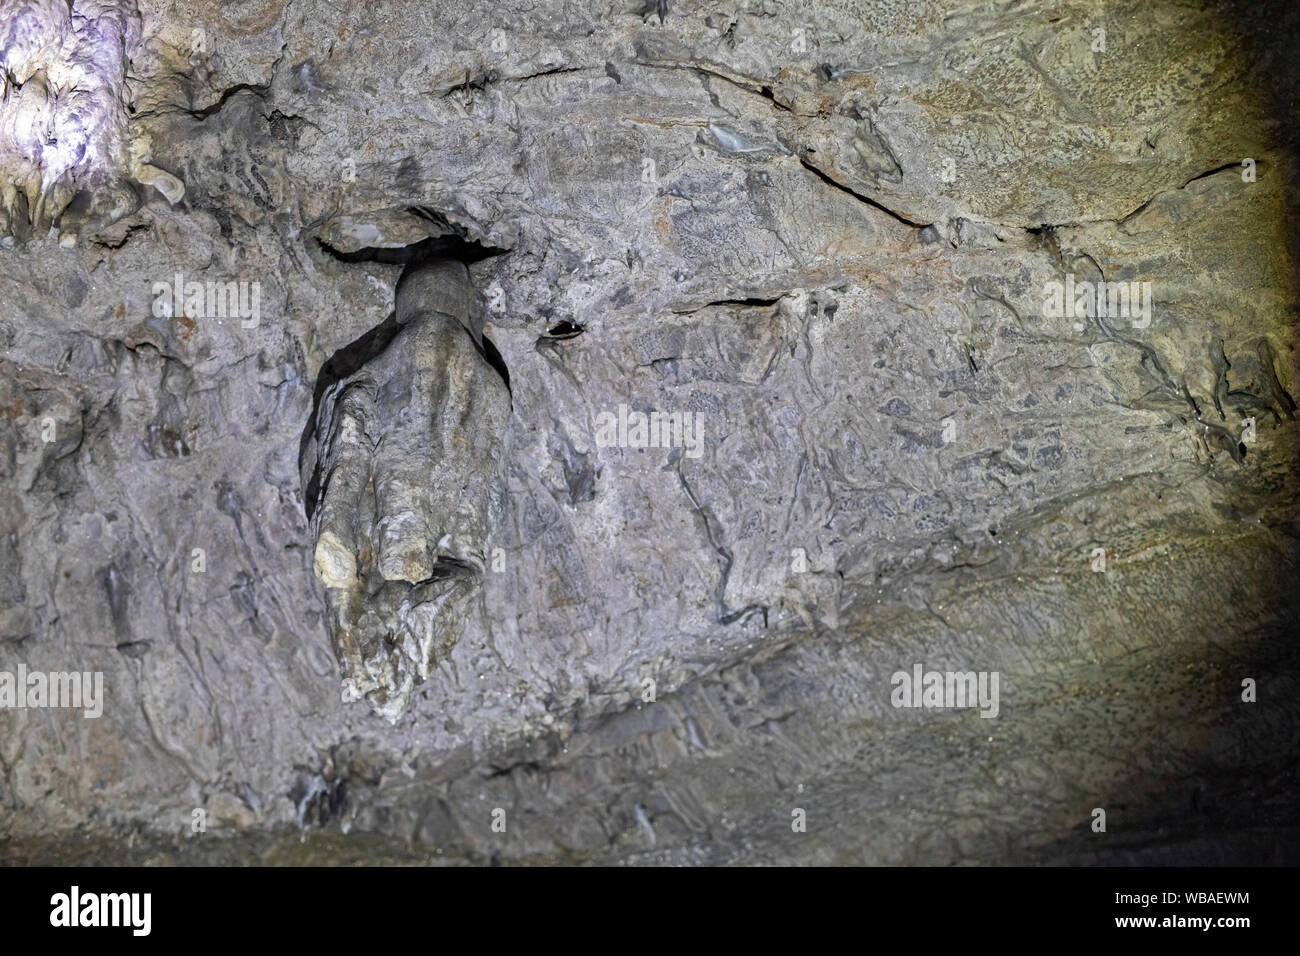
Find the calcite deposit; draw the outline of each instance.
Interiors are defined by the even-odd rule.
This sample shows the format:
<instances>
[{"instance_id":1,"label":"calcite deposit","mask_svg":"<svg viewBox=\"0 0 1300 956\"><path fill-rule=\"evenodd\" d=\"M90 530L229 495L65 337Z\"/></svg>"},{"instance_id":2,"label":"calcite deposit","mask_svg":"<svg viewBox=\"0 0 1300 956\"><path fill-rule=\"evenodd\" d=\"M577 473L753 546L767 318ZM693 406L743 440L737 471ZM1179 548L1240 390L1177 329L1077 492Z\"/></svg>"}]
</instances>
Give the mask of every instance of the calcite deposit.
<instances>
[{"instance_id":1,"label":"calcite deposit","mask_svg":"<svg viewBox=\"0 0 1300 956\"><path fill-rule=\"evenodd\" d=\"M394 720L406 708L414 683L424 681L456 643L472 597L480 593L494 517L500 510L503 438L510 411L509 387L484 350L483 311L462 262L445 259L416 263L404 273L396 294L395 326L382 347L377 340L352 360L361 367L326 387L306 438L303 467L308 511L315 539L314 568L326 591L333 644L343 672L344 701L367 697L377 712Z\"/></svg>"}]
</instances>

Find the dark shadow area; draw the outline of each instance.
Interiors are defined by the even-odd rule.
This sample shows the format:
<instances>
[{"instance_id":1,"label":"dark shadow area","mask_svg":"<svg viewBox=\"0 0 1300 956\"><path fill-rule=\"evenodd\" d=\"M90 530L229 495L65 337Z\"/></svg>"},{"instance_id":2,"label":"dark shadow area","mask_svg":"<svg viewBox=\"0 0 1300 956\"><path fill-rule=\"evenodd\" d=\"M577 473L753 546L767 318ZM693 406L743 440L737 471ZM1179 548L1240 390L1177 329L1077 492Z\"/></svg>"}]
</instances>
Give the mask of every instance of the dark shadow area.
<instances>
[{"instance_id":1,"label":"dark shadow area","mask_svg":"<svg viewBox=\"0 0 1300 956\"><path fill-rule=\"evenodd\" d=\"M1300 528L1293 494L1288 505L1277 504L1288 492L1275 486L1280 474L1272 469L1242 479L1240 520L1256 520L1279 535L1274 565L1257 555L1258 592L1271 596L1264 607L1255 607L1250 595L1223 594L1220 621L1187 620L1187 646L1173 646L1161 665L1207 671L1211 677L1185 681L1178 701L1151 701L1150 708L1170 714L1170 724L1148 742L1144 763L1113 783L1107 795L1108 831L1094 835L1083 817L1076 833L1045 849L1041 863L1117 866L1191 866L1300 865L1300 585ZM1295 278L1300 252L1300 135L1293 122L1300 97L1300 6L1290 0L1227 0L1208 4L1239 46L1262 97L1271 98L1270 146L1281 156L1277 165L1249 155L1236 143L1223 143L1225 156L1240 156L1218 169L1241 168L1243 158L1256 159L1258 176L1280 176L1292 284L1289 308L1294 326L1299 308ZM1295 356L1276 354L1267 338L1260 337L1242 369L1231 370L1218 339L1210 346L1218 382L1212 418L1224 419L1220 402L1242 416L1255 415L1260 429L1272 426L1288 460L1284 480L1292 490L1300 470L1300 442L1295 441L1295 401L1278 377L1278 367L1294 366ZM1202 738L1196 751L1179 753L1178 721L1200 726ZM1244 443L1233 457L1243 469L1262 469L1268 462ZM1231 388L1232 376L1247 369L1255 389ZM1257 702L1243 702L1241 680L1256 681Z\"/></svg>"}]
</instances>

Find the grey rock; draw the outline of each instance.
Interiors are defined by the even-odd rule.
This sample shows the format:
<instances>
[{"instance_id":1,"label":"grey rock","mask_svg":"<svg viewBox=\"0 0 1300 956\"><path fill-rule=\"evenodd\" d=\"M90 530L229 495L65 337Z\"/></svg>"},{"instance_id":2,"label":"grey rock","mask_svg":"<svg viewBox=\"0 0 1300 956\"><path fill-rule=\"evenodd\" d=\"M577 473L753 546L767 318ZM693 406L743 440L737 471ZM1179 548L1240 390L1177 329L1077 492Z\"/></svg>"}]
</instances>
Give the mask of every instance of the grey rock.
<instances>
[{"instance_id":1,"label":"grey rock","mask_svg":"<svg viewBox=\"0 0 1300 956\"><path fill-rule=\"evenodd\" d=\"M97 720L58 708L0 709L0 858L14 862L745 862L972 863L1291 862L1297 857L1296 436L1294 51L1300 20L1289 6L1150 2L695 4L434 3L389 7L292 0L245 4L143 0L119 6L123 55L99 59L97 160L74 171L72 198L41 179L52 166L13 145L21 90L0 105L0 171L13 188L0 254L0 671L102 672L106 702ZM999 714L893 706L893 674L923 668L1000 674ZM1151 283L1151 316L1053 315L1046 290L1066 281ZM457 249L469 276L417 295L480 304L403 323L402 272ZM688 413L701 441L642 442L621 422ZM77 1L30 6L34 37L75 34ZM369 471L404 478L405 505L369 502ZM331 528L356 562L355 584L321 539ZM32 217L31 182L53 187L43 216ZM374 454L360 462L347 422L363 429ZM510 393L485 355L490 341L509 373ZM65 120L49 97L26 115Z\"/></svg>"},{"instance_id":2,"label":"grey rock","mask_svg":"<svg viewBox=\"0 0 1300 956\"><path fill-rule=\"evenodd\" d=\"M368 698L376 712L394 721L407 706L413 685L424 680L456 643L469 602L479 594L491 530L502 509L501 464L506 458L505 428L510 412L509 386L483 353L482 312L464 265L454 259L419 264L405 273L396 291L396 329L382 350L356 371L325 388L304 455L303 480L315 544L314 571L326 589L331 637L342 669L344 701Z\"/></svg>"}]
</instances>

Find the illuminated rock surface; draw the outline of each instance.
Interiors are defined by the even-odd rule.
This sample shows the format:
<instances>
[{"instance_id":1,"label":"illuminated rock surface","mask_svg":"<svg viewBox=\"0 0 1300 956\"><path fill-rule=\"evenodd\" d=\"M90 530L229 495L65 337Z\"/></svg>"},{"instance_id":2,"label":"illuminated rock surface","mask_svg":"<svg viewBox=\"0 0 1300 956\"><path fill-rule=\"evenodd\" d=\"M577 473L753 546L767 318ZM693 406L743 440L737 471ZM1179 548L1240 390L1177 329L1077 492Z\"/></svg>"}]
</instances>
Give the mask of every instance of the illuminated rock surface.
<instances>
[{"instance_id":1,"label":"illuminated rock surface","mask_svg":"<svg viewBox=\"0 0 1300 956\"><path fill-rule=\"evenodd\" d=\"M13 860L979 863L1016 862L1298 862L1297 717L1293 126L1299 10L1154 2L703 4L603 4L234 2L139 2L134 9L93 3L130 62L94 59L85 162L68 166L31 123L75 125L62 51L82 3L8 6L34 19L20 38L2 28L8 97L0 109L6 204L0 274L0 670L103 671L106 700L98 720L55 709L0 710L0 859ZM320 405L336 382L400 365L396 379L429 389L441 345L393 339L397 277L422 250L461 252L511 389L485 363L488 401L464 422L502 419L499 512L471 548L484 570L447 613L460 639L395 706L344 703L308 507ZM999 714L894 707L890 676L915 667L1000 674ZM375 404L374 471L407 468L424 495L443 487L390 400ZM654 412L691 416L700 444L624 448L600 439L601 422ZM1122 317L1051 315L1049 289L1122 280L1151 310ZM40 55L61 67L15 74Z\"/></svg>"}]
</instances>

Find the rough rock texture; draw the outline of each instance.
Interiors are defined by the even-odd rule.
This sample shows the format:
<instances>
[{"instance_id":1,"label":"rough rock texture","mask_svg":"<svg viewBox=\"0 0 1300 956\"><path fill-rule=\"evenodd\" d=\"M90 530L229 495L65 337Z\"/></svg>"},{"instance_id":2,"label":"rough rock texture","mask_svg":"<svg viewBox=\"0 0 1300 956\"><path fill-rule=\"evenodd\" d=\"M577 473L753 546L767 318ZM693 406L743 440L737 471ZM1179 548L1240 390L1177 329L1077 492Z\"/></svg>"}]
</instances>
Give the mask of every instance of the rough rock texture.
<instances>
[{"instance_id":1,"label":"rough rock texture","mask_svg":"<svg viewBox=\"0 0 1300 956\"><path fill-rule=\"evenodd\" d=\"M149 164L148 136L131 137L128 124L131 97L126 86L129 61L125 52L139 48L141 20L134 0L85 0L74 5L60 0L17 0L6 5L0 29L0 96L6 101L0 131L0 162L5 174L0 186L0 233L11 239L46 234L56 221L70 240L80 228L108 224L137 209L138 199L123 182L125 176L154 187L174 203L183 196L184 186L176 178Z\"/></svg>"},{"instance_id":2,"label":"rough rock texture","mask_svg":"<svg viewBox=\"0 0 1300 956\"><path fill-rule=\"evenodd\" d=\"M414 684L424 681L457 642L470 599L479 594L486 561L485 547L502 509L501 463L507 455L502 440L510 412L509 387L484 351L482 310L462 262L443 259L414 264L398 285L394 333L354 357L362 367L327 387L306 434L303 469L308 511L316 541L314 568L326 589L331 636L343 673L344 701L368 698L376 712L394 721L407 707Z\"/></svg>"},{"instance_id":3,"label":"rough rock texture","mask_svg":"<svg viewBox=\"0 0 1300 956\"><path fill-rule=\"evenodd\" d=\"M107 701L98 720L60 709L0 711L0 856L8 860L802 862L1300 862L1297 611L1293 106L1300 18L1290 4L893 2L404 3L137 0L139 35L123 36L122 141L107 156L131 201L98 218L75 215L104 192L92 176L48 232L21 207L0 250L0 670L103 671ZM435 388L438 348L393 314L398 276L415 254L453 238L479 251L463 254L510 384L499 518L478 542L482 589L447 603L460 640L412 692L395 725L342 695L335 656L299 453L324 439L351 375ZM891 675L915 667L1001 674L999 714L893 707ZM1066 281L1151 283L1147 318L1054 315L1046 290ZM692 414L700 446L619 447L598 435L622 411ZM416 416L382 400L367 411L411 460ZM131 186L131 141L184 192ZM31 155L0 151L6 183L43 175ZM190 283L236 283L218 308ZM377 445L372 474L400 462Z\"/></svg>"}]
</instances>

